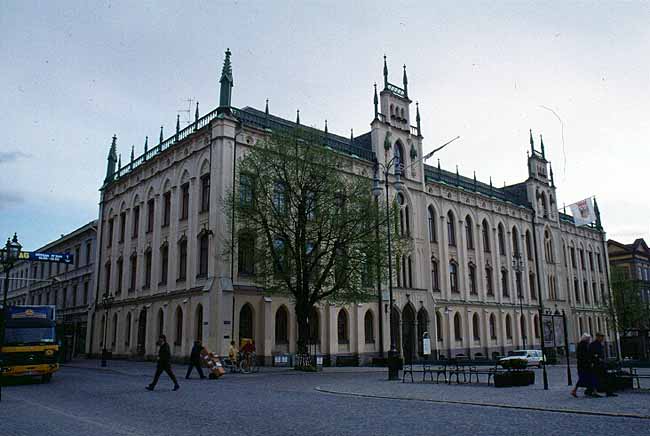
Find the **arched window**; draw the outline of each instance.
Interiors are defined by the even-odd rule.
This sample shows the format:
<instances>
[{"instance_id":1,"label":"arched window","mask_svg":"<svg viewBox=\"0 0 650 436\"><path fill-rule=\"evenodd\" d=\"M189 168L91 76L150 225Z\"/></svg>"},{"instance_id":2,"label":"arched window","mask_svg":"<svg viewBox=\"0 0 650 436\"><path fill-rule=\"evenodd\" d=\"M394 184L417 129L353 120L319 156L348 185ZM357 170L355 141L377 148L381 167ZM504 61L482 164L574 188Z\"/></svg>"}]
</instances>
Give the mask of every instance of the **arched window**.
<instances>
[{"instance_id":1,"label":"arched window","mask_svg":"<svg viewBox=\"0 0 650 436\"><path fill-rule=\"evenodd\" d=\"M544 192L541 195L541 201L542 205L543 215L544 218L548 218L548 207L546 195Z\"/></svg>"},{"instance_id":2,"label":"arched window","mask_svg":"<svg viewBox=\"0 0 650 436\"><path fill-rule=\"evenodd\" d=\"M432 290L434 291L438 291L440 290L439 281L439 267L438 263L435 259L431 259L431 268Z\"/></svg>"},{"instance_id":3,"label":"arched window","mask_svg":"<svg viewBox=\"0 0 650 436\"><path fill-rule=\"evenodd\" d=\"M125 334L125 346L128 347L130 346L131 326L132 322L132 317L130 312L128 312L126 317Z\"/></svg>"},{"instance_id":4,"label":"arched window","mask_svg":"<svg viewBox=\"0 0 650 436\"><path fill-rule=\"evenodd\" d=\"M494 296L494 290L492 272L492 268L488 265L486 265L485 270L486 290L486 294L489 296Z\"/></svg>"},{"instance_id":5,"label":"arched window","mask_svg":"<svg viewBox=\"0 0 650 436\"><path fill-rule=\"evenodd\" d=\"M280 306L276 312L275 321L275 344L288 344L288 312L285 306Z\"/></svg>"},{"instance_id":6,"label":"arched window","mask_svg":"<svg viewBox=\"0 0 650 436\"><path fill-rule=\"evenodd\" d=\"M584 294L584 298L585 304L590 304L590 302L588 284L587 280L584 280L583 285Z\"/></svg>"},{"instance_id":7,"label":"arched window","mask_svg":"<svg viewBox=\"0 0 650 436\"><path fill-rule=\"evenodd\" d=\"M482 232L483 248L484 252L489 253L490 251L490 242L489 229L489 225L485 219L482 221L481 232Z\"/></svg>"},{"instance_id":8,"label":"arched window","mask_svg":"<svg viewBox=\"0 0 650 436\"><path fill-rule=\"evenodd\" d=\"M372 312L369 308L365 313L364 320L364 329L365 343L370 344L375 342L374 331L374 317Z\"/></svg>"},{"instance_id":9,"label":"arched window","mask_svg":"<svg viewBox=\"0 0 650 436\"><path fill-rule=\"evenodd\" d=\"M534 325L534 334L535 338L539 338L539 319L538 315L534 315L533 323Z\"/></svg>"},{"instance_id":10,"label":"arched window","mask_svg":"<svg viewBox=\"0 0 650 436\"><path fill-rule=\"evenodd\" d=\"M501 223L498 226L498 241L499 253L501 256L505 256L506 254L504 229Z\"/></svg>"},{"instance_id":11,"label":"arched window","mask_svg":"<svg viewBox=\"0 0 650 436\"><path fill-rule=\"evenodd\" d=\"M475 249L474 248L473 231L473 225L471 217L468 214L465 219L465 228L466 232L467 248L471 250Z\"/></svg>"},{"instance_id":12,"label":"arched window","mask_svg":"<svg viewBox=\"0 0 650 436\"><path fill-rule=\"evenodd\" d=\"M520 319L520 330L522 338L526 338L527 337L526 320L525 315L523 314L521 314Z\"/></svg>"},{"instance_id":13,"label":"arched window","mask_svg":"<svg viewBox=\"0 0 650 436\"><path fill-rule=\"evenodd\" d=\"M495 339L497 338L496 329L496 318L494 314L491 314L489 318L489 323L490 337L491 339Z\"/></svg>"},{"instance_id":14,"label":"arched window","mask_svg":"<svg viewBox=\"0 0 650 436\"><path fill-rule=\"evenodd\" d=\"M432 242L436 242L437 240L436 227L436 214L434 209L433 206L429 206L428 209L428 227L429 241Z\"/></svg>"},{"instance_id":15,"label":"arched window","mask_svg":"<svg viewBox=\"0 0 650 436\"><path fill-rule=\"evenodd\" d=\"M509 314L506 314L505 321L506 338L508 339L512 339L512 325L511 318Z\"/></svg>"},{"instance_id":16,"label":"arched window","mask_svg":"<svg viewBox=\"0 0 650 436\"><path fill-rule=\"evenodd\" d=\"M317 310L314 306L310 311L308 319L309 325L309 344L316 344L320 343L320 339L319 332L320 334L319 325L319 315Z\"/></svg>"},{"instance_id":17,"label":"arched window","mask_svg":"<svg viewBox=\"0 0 650 436\"><path fill-rule=\"evenodd\" d=\"M476 267L471 261L468 265L468 273L470 290L470 294L474 295L478 294L477 290L476 271Z\"/></svg>"},{"instance_id":18,"label":"arched window","mask_svg":"<svg viewBox=\"0 0 650 436\"><path fill-rule=\"evenodd\" d=\"M347 313L344 309L340 309L337 320L338 344L349 344L348 327L348 317Z\"/></svg>"},{"instance_id":19,"label":"arched window","mask_svg":"<svg viewBox=\"0 0 650 436\"><path fill-rule=\"evenodd\" d=\"M536 283L536 279L534 273L531 272L529 275L529 284L531 299L536 300L537 298Z\"/></svg>"},{"instance_id":20,"label":"arched window","mask_svg":"<svg viewBox=\"0 0 650 436\"><path fill-rule=\"evenodd\" d=\"M456 341L461 341L462 339L462 330L460 314L456 313L454 317L454 336Z\"/></svg>"},{"instance_id":21,"label":"arched window","mask_svg":"<svg viewBox=\"0 0 650 436\"><path fill-rule=\"evenodd\" d=\"M402 193L398 193L396 198L399 208L399 225L398 232L400 236L410 236L410 224L409 222L410 218L408 205L404 196Z\"/></svg>"},{"instance_id":22,"label":"arched window","mask_svg":"<svg viewBox=\"0 0 650 436\"><path fill-rule=\"evenodd\" d=\"M531 236L529 231L527 229L525 236L526 253L527 255L528 260L532 260L533 258L532 251Z\"/></svg>"},{"instance_id":23,"label":"arched window","mask_svg":"<svg viewBox=\"0 0 650 436\"><path fill-rule=\"evenodd\" d=\"M203 308L201 304L198 304L195 311L195 340L199 341L203 341Z\"/></svg>"},{"instance_id":24,"label":"arched window","mask_svg":"<svg viewBox=\"0 0 650 436\"><path fill-rule=\"evenodd\" d=\"M449 211L447 215L447 225L448 239L448 243L451 247L456 245L455 220L454 215L452 211Z\"/></svg>"},{"instance_id":25,"label":"arched window","mask_svg":"<svg viewBox=\"0 0 650 436\"><path fill-rule=\"evenodd\" d=\"M479 341L480 339L480 324L479 317L477 313L474 313L472 319L472 325L473 337L475 341Z\"/></svg>"},{"instance_id":26,"label":"arched window","mask_svg":"<svg viewBox=\"0 0 650 436\"><path fill-rule=\"evenodd\" d=\"M397 174L404 175L404 168L406 163L404 149L402 145L401 141L396 141L394 148L394 153L397 161L397 165L395 168L395 173Z\"/></svg>"},{"instance_id":27,"label":"arched window","mask_svg":"<svg viewBox=\"0 0 650 436\"><path fill-rule=\"evenodd\" d=\"M182 344L183 336L183 314L182 310L179 306L176 310L176 325L174 343L176 345L180 345Z\"/></svg>"},{"instance_id":28,"label":"arched window","mask_svg":"<svg viewBox=\"0 0 650 436\"><path fill-rule=\"evenodd\" d=\"M185 280L187 277L187 239L184 235L178 242L178 280L181 281Z\"/></svg>"},{"instance_id":29,"label":"arched window","mask_svg":"<svg viewBox=\"0 0 650 436\"><path fill-rule=\"evenodd\" d=\"M429 319L428 312L422 307L417 314L417 333L418 353L421 357L423 354L423 336L425 332L428 332L428 325Z\"/></svg>"},{"instance_id":30,"label":"arched window","mask_svg":"<svg viewBox=\"0 0 650 436\"><path fill-rule=\"evenodd\" d=\"M501 281L502 293L503 297L509 297L508 280L508 272L506 269L502 269L501 274Z\"/></svg>"},{"instance_id":31,"label":"arched window","mask_svg":"<svg viewBox=\"0 0 650 436\"><path fill-rule=\"evenodd\" d=\"M241 308L239 316L239 339L240 343L245 340L254 340L253 312L252 307L247 303Z\"/></svg>"},{"instance_id":32,"label":"arched window","mask_svg":"<svg viewBox=\"0 0 650 436\"><path fill-rule=\"evenodd\" d=\"M199 260L198 269L198 277L206 277L208 273L209 246L209 236L208 232L203 231L199 237L198 246L198 256Z\"/></svg>"},{"instance_id":33,"label":"arched window","mask_svg":"<svg viewBox=\"0 0 650 436\"><path fill-rule=\"evenodd\" d=\"M546 262L549 263L553 263L554 261L553 250L553 245L551 236L549 231L545 230L544 234L545 246L545 252Z\"/></svg>"},{"instance_id":34,"label":"arched window","mask_svg":"<svg viewBox=\"0 0 650 436\"><path fill-rule=\"evenodd\" d=\"M518 256L520 255L519 248L519 234L517 228L513 226L512 231L512 243L513 255Z\"/></svg>"},{"instance_id":35,"label":"arched window","mask_svg":"<svg viewBox=\"0 0 650 436\"><path fill-rule=\"evenodd\" d=\"M453 293L457 293L459 292L458 281L458 268L457 264L453 259L449 264L450 285L452 294Z\"/></svg>"},{"instance_id":36,"label":"arched window","mask_svg":"<svg viewBox=\"0 0 650 436\"><path fill-rule=\"evenodd\" d=\"M164 316L163 309L159 309L158 313L158 317L157 322L158 320L158 336L164 335L165 334L164 329Z\"/></svg>"},{"instance_id":37,"label":"arched window","mask_svg":"<svg viewBox=\"0 0 650 436\"><path fill-rule=\"evenodd\" d=\"M436 320L436 328L437 340L440 342L444 341L443 340L442 318L442 315L437 310L435 314Z\"/></svg>"}]
</instances>

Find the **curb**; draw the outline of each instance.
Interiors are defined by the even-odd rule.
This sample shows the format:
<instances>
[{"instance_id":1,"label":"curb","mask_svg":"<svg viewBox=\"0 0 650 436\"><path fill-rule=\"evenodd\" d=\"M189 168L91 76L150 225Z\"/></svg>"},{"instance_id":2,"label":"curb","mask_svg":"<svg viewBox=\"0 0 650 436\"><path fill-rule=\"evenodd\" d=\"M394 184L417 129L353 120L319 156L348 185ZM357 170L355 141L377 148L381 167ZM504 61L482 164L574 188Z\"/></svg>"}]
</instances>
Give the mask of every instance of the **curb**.
<instances>
[{"instance_id":1,"label":"curb","mask_svg":"<svg viewBox=\"0 0 650 436\"><path fill-rule=\"evenodd\" d=\"M344 392L327 389L318 386L313 389L319 392L326 394L348 396L362 398L370 398L400 401L409 401L430 403L443 404L451 404L498 408L518 410L558 413L582 415L640 419L645 420L650 420L650 416L646 415L631 413L619 413L603 411L590 411L575 409L556 409L543 407L529 406L519 406L504 404L479 402L456 400L447 400L425 399L398 397L393 397L385 395L357 393L353 392Z\"/></svg>"}]
</instances>

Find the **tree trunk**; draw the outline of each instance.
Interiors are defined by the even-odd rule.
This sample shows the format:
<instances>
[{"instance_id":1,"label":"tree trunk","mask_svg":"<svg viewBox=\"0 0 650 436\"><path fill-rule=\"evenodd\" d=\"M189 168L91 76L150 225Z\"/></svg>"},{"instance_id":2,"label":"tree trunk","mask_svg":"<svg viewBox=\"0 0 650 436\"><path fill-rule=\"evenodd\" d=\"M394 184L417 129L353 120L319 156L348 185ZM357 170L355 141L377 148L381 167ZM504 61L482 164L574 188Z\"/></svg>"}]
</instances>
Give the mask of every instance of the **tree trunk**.
<instances>
[{"instance_id":1,"label":"tree trunk","mask_svg":"<svg viewBox=\"0 0 650 436\"><path fill-rule=\"evenodd\" d=\"M297 304L295 309L298 328L297 348L296 350L297 354L308 354L309 325L308 323L309 309L304 308Z\"/></svg>"}]
</instances>

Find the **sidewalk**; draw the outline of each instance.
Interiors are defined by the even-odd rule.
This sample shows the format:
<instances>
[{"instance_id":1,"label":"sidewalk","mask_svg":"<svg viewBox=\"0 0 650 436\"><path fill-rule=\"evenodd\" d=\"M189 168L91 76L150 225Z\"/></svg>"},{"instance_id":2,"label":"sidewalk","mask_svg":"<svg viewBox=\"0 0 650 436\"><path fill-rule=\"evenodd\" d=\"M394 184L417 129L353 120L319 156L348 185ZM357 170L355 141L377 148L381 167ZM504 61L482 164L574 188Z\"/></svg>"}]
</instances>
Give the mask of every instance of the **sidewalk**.
<instances>
[{"instance_id":1,"label":"sidewalk","mask_svg":"<svg viewBox=\"0 0 650 436\"><path fill-rule=\"evenodd\" d=\"M549 367L549 390L543 390L542 374L541 370L536 370L536 385L524 387L496 388L492 385L488 386L483 376L481 384L453 384L422 382L422 372L414 372L414 383L408 382L389 382L382 378L377 377L348 380L341 382L334 380L330 382L324 380L317 388L320 392L374 398L454 404L460 404L541 411L545 411L650 419L650 389L620 391L616 397L591 398L583 396L581 388L578 399L569 395L571 387L566 384L566 368L556 367ZM574 384L578 375L573 368Z\"/></svg>"}]
</instances>

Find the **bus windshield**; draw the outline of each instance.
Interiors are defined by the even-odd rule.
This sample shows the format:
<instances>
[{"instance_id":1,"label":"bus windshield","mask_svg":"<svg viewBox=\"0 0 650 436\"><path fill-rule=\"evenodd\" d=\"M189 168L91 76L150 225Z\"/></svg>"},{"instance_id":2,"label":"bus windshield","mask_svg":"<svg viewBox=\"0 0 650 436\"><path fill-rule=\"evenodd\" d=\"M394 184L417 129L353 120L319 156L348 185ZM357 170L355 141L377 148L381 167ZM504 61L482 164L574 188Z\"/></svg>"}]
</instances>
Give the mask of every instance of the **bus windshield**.
<instances>
[{"instance_id":1,"label":"bus windshield","mask_svg":"<svg viewBox=\"0 0 650 436\"><path fill-rule=\"evenodd\" d=\"M55 339L55 327L7 327L5 331L5 338L4 345L20 345L46 343L54 343Z\"/></svg>"}]
</instances>

